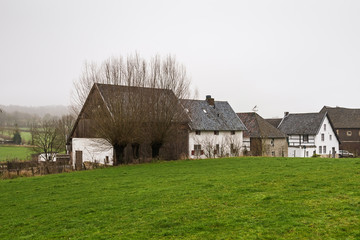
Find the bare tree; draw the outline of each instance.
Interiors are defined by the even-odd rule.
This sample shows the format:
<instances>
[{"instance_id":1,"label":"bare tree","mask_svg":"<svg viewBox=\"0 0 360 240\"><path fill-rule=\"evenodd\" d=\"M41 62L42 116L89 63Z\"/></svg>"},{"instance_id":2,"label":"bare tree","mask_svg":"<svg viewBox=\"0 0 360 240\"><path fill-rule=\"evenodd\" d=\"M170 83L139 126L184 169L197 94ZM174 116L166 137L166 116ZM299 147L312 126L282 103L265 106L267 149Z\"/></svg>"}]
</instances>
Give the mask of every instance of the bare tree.
<instances>
[{"instance_id":1,"label":"bare tree","mask_svg":"<svg viewBox=\"0 0 360 240\"><path fill-rule=\"evenodd\" d=\"M48 161L52 160L54 154L62 150L64 146L61 135L57 128L58 124L57 120L51 119L43 119L37 126L33 128L32 132L33 136L33 151L40 154L44 153L43 154L45 159L44 160Z\"/></svg>"},{"instance_id":2,"label":"bare tree","mask_svg":"<svg viewBox=\"0 0 360 240\"><path fill-rule=\"evenodd\" d=\"M56 126L58 134L60 135L59 137L61 140L63 148L63 150L67 151L66 146L67 140L70 134L74 124L75 120L74 116L69 114L63 116L56 122Z\"/></svg>"},{"instance_id":3,"label":"bare tree","mask_svg":"<svg viewBox=\"0 0 360 240\"><path fill-rule=\"evenodd\" d=\"M99 66L92 64L86 64L83 73L78 82L75 83L75 95L73 99L74 111L78 112L85 103L95 83L119 85L118 92L109 91L103 96L93 96L88 103L92 110L82 114L91 120L91 124L96 136L107 140L114 148L114 160L118 163L125 163L123 157L125 147L129 145L136 149L143 143L148 143L152 149L152 157L158 157L161 146L168 141L169 137L176 133L176 123L184 121L185 117L180 106L178 99L188 95L190 83L186 75L185 68L177 63L174 57L169 56L163 60L157 55L149 62L136 54L125 58L111 58L104 62ZM102 88L100 85L94 86Z\"/></svg>"}]
</instances>

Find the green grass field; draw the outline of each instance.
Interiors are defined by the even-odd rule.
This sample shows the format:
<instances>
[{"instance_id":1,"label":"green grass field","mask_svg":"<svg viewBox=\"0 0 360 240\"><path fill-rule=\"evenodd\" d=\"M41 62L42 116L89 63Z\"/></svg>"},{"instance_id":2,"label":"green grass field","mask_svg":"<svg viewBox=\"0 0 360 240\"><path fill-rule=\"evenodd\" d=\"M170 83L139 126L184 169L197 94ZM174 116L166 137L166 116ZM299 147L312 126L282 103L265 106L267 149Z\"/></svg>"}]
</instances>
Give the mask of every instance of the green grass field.
<instances>
[{"instance_id":1,"label":"green grass field","mask_svg":"<svg viewBox=\"0 0 360 240\"><path fill-rule=\"evenodd\" d=\"M30 159L32 153L33 153L31 148L29 147L20 146L12 145L0 145L0 161L12 160L14 159L25 160Z\"/></svg>"},{"instance_id":2,"label":"green grass field","mask_svg":"<svg viewBox=\"0 0 360 240\"><path fill-rule=\"evenodd\" d=\"M29 178L21 178L0 181L1 210L0 215L0 239L360 239L360 159L266 158L231 158L227 159L189 160L126 166Z\"/></svg>"},{"instance_id":3,"label":"green grass field","mask_svg":"<svg viewBox=\"0 0 360 240\"><path fill-rule=\"evenodd\" d=\"M19 128L20 133L23 145L24 144L26 144L30 142L31 140L31 133L29 132L29 128ZM12 139L14 130L12 129L8 129L1 131L0 134L4 136L5 137L10 137L8 138Z\"/></svg>"}]
</instances>

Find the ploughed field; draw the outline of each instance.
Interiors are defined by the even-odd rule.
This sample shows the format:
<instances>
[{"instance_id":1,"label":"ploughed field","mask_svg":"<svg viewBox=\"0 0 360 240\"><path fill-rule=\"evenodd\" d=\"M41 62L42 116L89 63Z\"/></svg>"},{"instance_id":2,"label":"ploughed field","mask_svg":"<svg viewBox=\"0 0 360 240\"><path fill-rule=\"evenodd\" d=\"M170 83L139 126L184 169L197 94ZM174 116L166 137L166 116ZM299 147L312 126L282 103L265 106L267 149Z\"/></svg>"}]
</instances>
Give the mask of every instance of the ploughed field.
<instances>
[{"instance_id":1,"label":"ploughed field","mask_svg":"<svg viewBox=\"0 0 360 240\"><path fill-rule=\"evenodd\" d=\"M360 239L360 159L280 158L245 158L236 158L175 161L117 167L28 178L20 178L0 181L0 198L1 202L0 219L0 239Z\"/></svg>"}]
</instances>

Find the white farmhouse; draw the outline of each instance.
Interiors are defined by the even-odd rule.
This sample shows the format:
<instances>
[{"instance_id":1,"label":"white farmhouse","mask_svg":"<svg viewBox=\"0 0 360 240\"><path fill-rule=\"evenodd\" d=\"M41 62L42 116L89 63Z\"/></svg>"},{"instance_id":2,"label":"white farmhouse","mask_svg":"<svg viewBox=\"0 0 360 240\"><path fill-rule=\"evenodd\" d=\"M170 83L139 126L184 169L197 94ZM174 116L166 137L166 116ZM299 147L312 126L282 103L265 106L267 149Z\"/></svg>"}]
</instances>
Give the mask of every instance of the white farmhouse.
<instances>
[{"instance_id":1,"label":"white farmhouse","mask_svg":"<svg viewBox=\"0 0 360 240\"><path fill-rule=\"evenodd\" d=\"M325 157L336 157L339 150L339 141L335 132L333 126L326 113L313 113L291 114L286 112L278 128L288 136L288 157L310 157L316 154Z\"/></svg>"},{"instance_id":2,"label":"white farmhouse","mask_svg":"<svg viewBox=\"0 0 360 240\"><path fill-rule=\"evenodd\" d=\"M190 120L189 125L188 143L189 155L190 158L206 158L230 156L238 156L241 154L243 143L243 132L246 128L227 101L215 101L209 94L205 100L181 100L181 102L188 114Z\"/></svg>"}]
</instances>

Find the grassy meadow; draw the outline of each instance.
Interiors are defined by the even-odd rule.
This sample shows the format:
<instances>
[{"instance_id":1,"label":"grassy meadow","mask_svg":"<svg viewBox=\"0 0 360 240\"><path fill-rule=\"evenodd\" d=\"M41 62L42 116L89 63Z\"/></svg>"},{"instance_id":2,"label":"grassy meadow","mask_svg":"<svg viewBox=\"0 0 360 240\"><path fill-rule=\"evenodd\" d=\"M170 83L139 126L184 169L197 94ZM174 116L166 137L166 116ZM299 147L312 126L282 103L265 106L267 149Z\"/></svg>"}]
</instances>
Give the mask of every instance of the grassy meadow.
<instances>
[{"instance_id":1,"label":"grassy meadow","mask_svg":"<svg viewBox=\"0 0 360 240\"><path fill-rule=\"evenodd\" d=\"M19 128L20 136L21 134L22 143L25 144L30 143L32 138L31 136L30 129L31 128ZM2 129L0 132L0 137L3 137L7 139L12 139L13 137L14 129L12 128L8 128L6 129Z\"/></svg>"},{"instance_id":2,"label":"grassy meadow","mask_svg":"<svg viewBox=\"0 0 360 240\"><path fill-rule=\"evenodd\" d=\"M280 158L245 158L233 158L177 161L116 167L110 168L28 178L20 178L0 181L0 197L1 201L0 222L0 239L360 239L360 159Z\"/></svg>"},{"instance_id":3,"label":"grassy meadow","mask_svg":"<svg viewBox=\"0 0 360 240\"><path fill-rule=\"evenodd\" d=\"M0 145L0 161L4 161L16 159L21 160L26 160L31 158L31 154L33 153L31 147L20 146L14 145Z\"/></svg>"}]
</instances>

